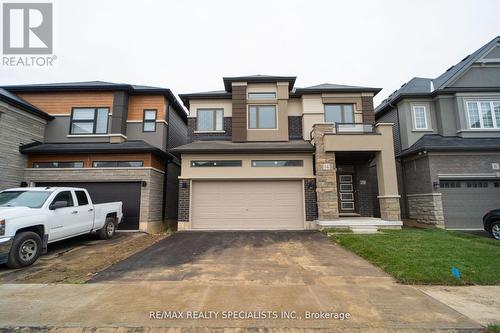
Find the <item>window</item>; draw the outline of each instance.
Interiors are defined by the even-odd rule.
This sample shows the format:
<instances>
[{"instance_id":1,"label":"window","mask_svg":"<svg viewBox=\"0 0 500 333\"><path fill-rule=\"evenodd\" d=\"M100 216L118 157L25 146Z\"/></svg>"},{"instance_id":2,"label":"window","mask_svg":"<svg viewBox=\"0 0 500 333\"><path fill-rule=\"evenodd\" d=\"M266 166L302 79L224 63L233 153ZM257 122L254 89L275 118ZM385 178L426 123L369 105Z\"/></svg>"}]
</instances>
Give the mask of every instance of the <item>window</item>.
<instances>
[{"instance_id":1,"label":"window","mask_svg":"<svg viewBox=\"0 0 500 333\"><path fill-rule=\"evenodd\" d=\"M500 101L470 101L466 103L467 107L467 111L469 124L469 129L487 129L500 128Z\"/></svg>"},{"instance_id":2,"label":"window","mask_svg":"<svg viewBox=\"0 0 500 333\"><path fill-rule=\"evenodd\" d=\"M77 197L78 206L84 206L89 204L89 202L86 193L83 191L75 191L76 199Z\"/></svg>"},{"instance_id":3,"label":"window","mask_svg":"<svg viewBox=\"0 0 500 333\"><path fill-rule=\"evenodd\" d=\"M59 193L58 193L54 199L53 198L52 204L53 204L58 201L66 201L67 203L67 207L69 207L74 206L73 199L72 195L70 191L64 191Z\"/></svg>"},{"instance_id":4,"label":"window","mask_svg":"<svg viewBox=\"0 0 500 333\"><path fill-rule=\"evenodd\" d=\"M108 108L73 108L71 120L70 134L106 134L108 125Z\"/></svg>"},{"instance_id":5,"label":"window","mask_svg":"<svg viewBox=\"0 0 500 333\"><path fill-rule=\"evenodd\" d=\"M460 188L461 186L461 182L459 181L441 181L440 183L440 187L443 188Z\"/></svg>"},{"instance_id":6,"label":"window","mask_svg":"<svg viewBox=\"0 0 500 333\"><path fill-rule=\"evenodd\" d=\"M303 160L252 160L252 167L302 167L303 165Z\"/></svg>"},{"instance_id":7,"label":"window","mask_svg":"<svg viewBox=\"0 0 500 333\"><path fill-rule=\"evenodd\" d=\"M276 105L253 105L249 106L248 113L248 129L276 129Z\"/></svg>"},{"instance_id":8,"label":"window","mask_svg":"<svg viewBox=\"0 0 500 333\"><path fill-rule=\"evenodd\" d=\"M143 167L143 161L93 161L93 167L96 168L114 168L118 167L122 168L133 167Z\"/></svg>"},{"instance_id":9,"label":"window","mask_svg":"<svg viewBox=\"0 0 500 333\"><path fill-rule=\"evenodd\" d=\"M428 129L427 122L426 107L424 106L413 106L413 111L414 129L420 130L421 129Z\"/></svg>"},{"instance_id":10,"label":"window","mask_svg":"<svg viewBox=\"0 0 500 333\"><path fill-rule=\"evenodd\" d=\"M143 132L156 132L156 128L157 110L144 110L143 121Z\"/></svg>"},{"instance_id":11,"label":"window","mask_svg":"<svg viewBox=\"0 0 500 333\"><path fill-rule=\"evenodd\" d=\"M85 166L84 165L83 161L65 162L61 162L55 161L57 162L33 162L32 167L35 168L82 168Z\"/></svg>"},{"instance_id":12,"label":"window","mask_svg":"<svg viewBox=\"0 0 500 333\"><path fill-rule=\"evenodd\" d=\"M276 93L272 92L261 92L257 93L248 93L248 99L251 100L272 100L276 99Z\"/></svg>"},{"instance_id":13,"label":"window","mask_svg":"<svg viewBox=\"0 0 500 333\"><path fill-rule=\"evenodd\" d=\"M197 131L223 131L223 109L197 109Z\"/></svg>"},{"instance_id":14,"label":"window","mask_svg":"<svg viewBox=\"0 0 500 333\"><path fill-rule=\"evenodd\" d=\"M466 183L468 189L469 188L487 188L488 186L488 182L480 181L471 181Z\"/></svg>"},{"instance_id":15,"label":"window","mask_svg":"<svg viewBox=\"0 0 500 333\"><path fill-rule=\"evenodd\" d=\"M352 104L325 104L325 121L333 123L354 123L354 108Z\"/></svg>"},{"instance_id":16,"label":"window","mask_svg":"<svg viewBox=\"0 0 500 333\"><path fill-rule=\"evenodd\" d=\"M191 167L241 167L242 165L242 161L240 160L197 160L195 161L191 161Z\"/></svg>"}]
</instances>

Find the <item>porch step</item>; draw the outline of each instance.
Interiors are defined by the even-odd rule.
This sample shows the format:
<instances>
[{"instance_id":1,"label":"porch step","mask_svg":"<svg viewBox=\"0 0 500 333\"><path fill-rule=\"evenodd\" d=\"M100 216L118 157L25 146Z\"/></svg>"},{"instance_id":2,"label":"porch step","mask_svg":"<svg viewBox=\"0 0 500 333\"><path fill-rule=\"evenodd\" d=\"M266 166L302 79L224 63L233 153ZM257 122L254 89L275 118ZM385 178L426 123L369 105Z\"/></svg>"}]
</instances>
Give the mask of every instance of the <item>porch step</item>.
<instances>
[{"instance_id":1,"label":"porch step","mask_svg":"<svg viewBox=\"0 0 500 333\"><path fill-rule=\"evenodd\" d=\"M383 220L379 218L367 217L342 217L337 219L325 221L316 221L316 224L321 228L348 228L357 233L372 233L376 232L381 229L401 229L402 225L402 221L391 221Z\"/></svg>"},{"instance_id":2,"label":"porch step","mask_svg":"<svg viewBox=\"0 0 500 333\"><path fill-rule=\"evenodd\" d=\"M353 233L358 234L373 234L378 232L378 227L374 226L354 226L350 227Z\"/></svg>"}]
</instances>

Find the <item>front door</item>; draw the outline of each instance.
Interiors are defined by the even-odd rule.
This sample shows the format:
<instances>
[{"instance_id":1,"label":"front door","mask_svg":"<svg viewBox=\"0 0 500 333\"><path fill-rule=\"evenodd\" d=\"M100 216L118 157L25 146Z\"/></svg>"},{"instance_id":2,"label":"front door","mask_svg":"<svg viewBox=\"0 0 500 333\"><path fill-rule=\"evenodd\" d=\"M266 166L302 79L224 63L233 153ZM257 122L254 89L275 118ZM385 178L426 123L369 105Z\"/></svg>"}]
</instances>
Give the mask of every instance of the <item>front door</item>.
<instances>
[{"instance_id":1,"label":"front door","mask_svg":"<svg viewBox=\"0 0 500 333\"><path fill-rule=\"evenodd\" d=\"M339 213L356 213L355 208L356 207L355 202L355 187L353 174L341 173L343 174L338 174L338 182L339 204Z\"/></svg>"}]
</instances>

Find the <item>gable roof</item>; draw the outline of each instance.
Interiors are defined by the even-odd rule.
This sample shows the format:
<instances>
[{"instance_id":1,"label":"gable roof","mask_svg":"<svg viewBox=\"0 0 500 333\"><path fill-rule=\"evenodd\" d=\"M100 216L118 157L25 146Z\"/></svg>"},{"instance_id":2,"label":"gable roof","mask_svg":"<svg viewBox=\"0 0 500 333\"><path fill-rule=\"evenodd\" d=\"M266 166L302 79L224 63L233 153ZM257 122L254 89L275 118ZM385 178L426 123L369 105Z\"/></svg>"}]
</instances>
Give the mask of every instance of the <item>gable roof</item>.
<instances>
[{"instance_id":1,"label":"gable roof","mask_svg":"<svg viewBox=\"0 0 500 333\"><path fill-rule=\"evenodd\" d=\"M54 117L44 112L23 99L16 95L4 89L0 88L0 99L8 103L34 115L46 120L50 120L54 118Z\"/></svg>"},{"instance_id":2,"label":"gable roof","mask_svg":"<svg viewBox=\"0 0 500 333\"><path fill-rule=\"evenodd\" d=\"M393 108L393 106L405 97L433 97L439 94L453 93L459 89L455 89L449 88L448 85L450 83L464 72L473 64L482 58L491 48L500 43L500 36L497 36L477 50L464 58L458 63L450 68L435 79L423 78L414 77L409 81L401 86L402 87L391 94L379 105L375 109L375 113L376 117L379 117L387 111ZM491 88L482 88L482 91L491 90ZM469 91L476 89L467 89Z\"/></svg>"},{"instance_id":3,"label":"gable roof","mask_svg":"<svg viewBox=\"0 0 500 333\"><path fill-rule=\"evenodd\" d=\"M423 136L411 146L400 153L399 153L397 157L403 157L426 151L500 151L500 138L466 138L455 136L444 136L437 134L429 134Z\"/></svg>"},{"instance_id":4,"label":"gable roof","mask_svg":"<svg viewBox=\"0 0 500 333\"><path fill-rule=\"evenodd\" d=\"M85 81L83 82L49 83L39 84L18 85L4 86L3 88L11 92L45 92L64 91L62 92L73 91L124 91L132 95L149 94L160 94L165 95L177 114L187 123L187 114L170 89L166 88L118 83L99 81Z\"/></svg>"}]
</instances>

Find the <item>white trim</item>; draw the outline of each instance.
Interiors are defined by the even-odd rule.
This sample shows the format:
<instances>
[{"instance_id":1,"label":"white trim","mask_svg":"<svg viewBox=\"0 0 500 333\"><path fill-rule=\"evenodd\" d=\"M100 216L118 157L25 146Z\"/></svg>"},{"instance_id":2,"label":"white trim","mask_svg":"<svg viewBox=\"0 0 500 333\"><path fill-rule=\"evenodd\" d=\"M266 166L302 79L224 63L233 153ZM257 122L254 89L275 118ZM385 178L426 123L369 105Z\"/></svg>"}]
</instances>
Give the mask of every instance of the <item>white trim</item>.
<instances>
[{"instance_id":1,"label":"white trim","mask_svg":"<svg viewBox=\"0 0 500 333\"><path fill-rule=\"evenodd\" d=\"M398 195L381 195L377 196L377 198L399 198L402 196Z\"/></svg>"},{"instance_id":2,"label":"white trim","mask_svg":"<svg viewBox=\"0 0 500 333\"><path fill-rule=\"evenodd\" d=\"M497 124L496 117L494 109L494 103L500 103L500 99L489 99L491 100L476 98L464 98L464 104L466 112L466 116L467 128L468 131L496 131L500 130L500 124ZM490 107L490 112L492 119L493 127L484 128L484 125L481 106L481 103L489 103ZM477 108L479 118L480 128L471 128L470 117L469 103L475 103Z\"/></svg>"},{"instance_id":3,"label":"white trim","mask_svg":"<svg viewBox=\"0 0 500 333\"><path fill-rule=\"evenodd\" d=\"M486 178L491 178L493 179L500 178L500 173L480 173L476 174L438 174L438 178L441 179L447 179L445 178L452 179L458 178L465 179Z\"/></svg>"},{"instance_id":4,"label":"white trim","mask_svg":"<svg viewBox=\"0 0 500 333\"><path fill-rule=\"evenodd\" d=\"M429 124L427 114L427 109L426 105L422 105L414 104L416 105L412 105L412 112L413 126L413 130L420 131L430 130L429 129ZM425 127L417 127L417 123L416 110L418 108L423 109L423 113L424 117Z\"/></svg>"},{"instance_id":5,"label":"white trim","mask_svg":"<svg viewBox=\"0 0 500 333\"><path fill-rule=\"evenodd\" d=\"M226 177L216 176L191 176L187 177L179 176L178 179L181 180L205 180L210 181L214 180L227 181L233 181L247 180L251 181L254 180L258 181L260 180L264 181L273 180L290 180L311 179L315 179L315 177L307 176L294 176L278 177L274 176L264 177L244 177L246 176L240 177L230 176Z\"/></svg>"},{"instance_id":6,"label":"white trim","mask_svg":"<svg viewBox=\"0 0 500 333\"><path fill-rule=\"evenodd\" d=\"M128 137L122 134L69 134L65 136L68 138L96 138L115 137L121 137L125 139Z\"/></svg>"}]
</instances>

